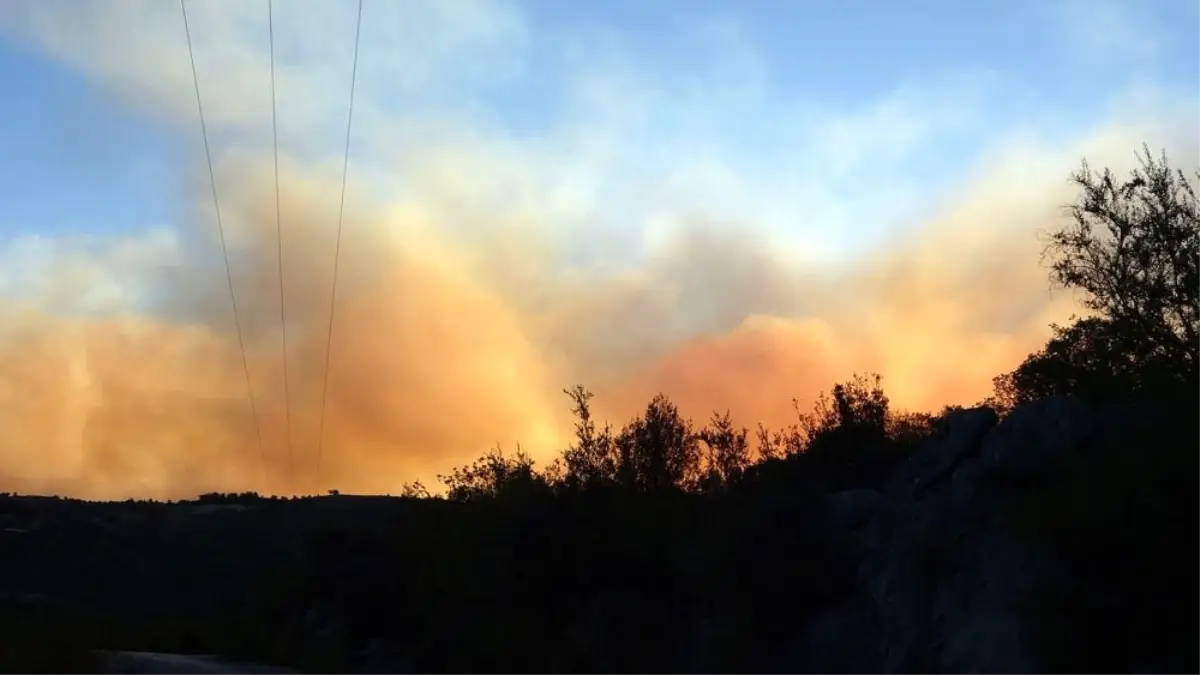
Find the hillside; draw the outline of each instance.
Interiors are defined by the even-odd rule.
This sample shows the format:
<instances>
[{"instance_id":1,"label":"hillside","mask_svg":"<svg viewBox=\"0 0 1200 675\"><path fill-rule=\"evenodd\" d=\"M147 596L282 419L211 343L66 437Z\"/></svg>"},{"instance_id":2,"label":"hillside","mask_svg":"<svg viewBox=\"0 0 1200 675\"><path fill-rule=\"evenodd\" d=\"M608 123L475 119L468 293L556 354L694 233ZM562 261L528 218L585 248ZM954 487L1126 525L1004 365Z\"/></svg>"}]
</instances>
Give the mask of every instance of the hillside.
<instances>
[{"instance_id":1,"label":"hillside","mask_svg":"<svg viewBox=\"0 0 1200 675\"><path fill-rule=\"evenodd\" d=\"M542 671L1001 672L1054 670L1187 671L1196 669L1197 475L1196 407L1172 409L1161 401L1093 407L1069 396L1024 405L1000 420L990 407L951 412L877 485L830 491L817 484L800 456L764 462L728 491L703 495L635 494L600 490L561 495L513 492L472 500L331 496L288 500L229 495L179 503L92 503L63 499L11 496L0 501L4 526L0 571L8 634L26 659L37 641L52 646L55 659L97 648L222 656L314 671ZM1140 449L1136 463L1121 458L1132 446Z\"/></svg>"}]
</instances>

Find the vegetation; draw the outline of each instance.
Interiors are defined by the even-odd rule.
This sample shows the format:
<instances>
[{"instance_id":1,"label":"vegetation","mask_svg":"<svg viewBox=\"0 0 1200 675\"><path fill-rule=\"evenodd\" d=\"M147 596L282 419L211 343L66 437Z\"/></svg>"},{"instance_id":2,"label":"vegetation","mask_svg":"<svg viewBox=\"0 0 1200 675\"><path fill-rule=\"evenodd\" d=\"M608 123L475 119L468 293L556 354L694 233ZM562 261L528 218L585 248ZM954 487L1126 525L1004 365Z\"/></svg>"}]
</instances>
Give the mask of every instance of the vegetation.
<instances>
[{"instance_id":1,"label":"vegetation","mask_svg":"<svg viewBox=\"0 0 1200 675\"><path fill-rule=\"evenodd\" d=\"M1012 522L1017 531L1051 552L1071 573L1035 590L1029 607L1041 628L1043 655L1050 670L1080 672L1112 671L1116 663L1145 672L1183 672L1197 669L1197 555L1192 544L1200 527L1197 505L1200 458L1197 435L1200 425L1198 350L1200 346L1200 210L1194 190L1181 172L1171 170L1165 156L1156 159L1144 148L1139 167L1123 182L1108 171L1092 173L1086 163L1072 178L1082 195L1070 209L1072 224L1049 235L1046 251L1054 282L1079 292L1082 304L1095 314L1066 327L1054 326L1054 335L1045 348L1027 358L1014 372L996 379L997 397L1012 406L1057 393L1069 393L1095 401L1132 401L1128 415L1139 419L1139 436L1134 446L1108 438L1069 459L1065 479L1029 491L1015 499Z\"/></svg>"},{"instance_id":2,"label":"vegetation","mask_svg":"<svg viewBox=\"0 0 1200 675\"><path fill-rule=\"evenodd\" d=\"M1054 335L1044 349L1028 357L1017 369L996 379L997 400L1007 408L1055 393L1071 393L1095 400L1110 400L1137 392L1170 389L1194 393L1200 384L1200 363L1198 359L1200 316L1200 207L1193 189L1182 172L1171 170L1164 154L1158 161L1144 148L1139 167L1121 182L1108 170L1096 175L1085 163L1071 178L1082 192L1077 202L1069 207L1071 223L1048 235L1044 257L1050 264L1052 281L1077 293L1081 304L1094 313L1067 326L1053 326Z\"/></svg>"},{"instance_id":3,"label":"vegetation","mask_svg":"<svg viewBox=\"0 0 1200 675\"><path fill-rule=\"evenodd\" d=\"M742 428L725 412L698 426L661 394L622 427L601 426L592 415L592 396L582 385L565 391L576 418L574 442L542 470L519 448L511 455L498 448L442 477L444 496L412 483L398 499L338 496L285 501L248 495L205 495L200 501L246 507L194 517L177 505L142 503L87 505L67 500L0 499L1 516L59 534L1 537L0 579L52 583L60 603L0 598L0 633L14 644L0 653L4 670L82 670L88 647L215 653L312 670L517 671L798 671L811 662L801 640L807 621L846 597L856 583L849 553L825 526L826 494L860 487L881 490L889 473L935 431L944 415L893 411L878 375L861 375L838 385L786 429ZM1184 177L1147 153L1127 181L1083 167L1073 178L1082 192L1069 225L1046 236L1052 279L1078 293L1090 314L1055 330L1051 341L1012 372L998 377L991 404L1003 412L1046 396L1069 393L1097 403L1129 405L1139 422L1139 442L1110 438L1071 455L1058 478L1013 495L1005 525L1064 564L1072 581L1039 588L1029 603L1030 623L1043 627L1038 647L1051 670L1095 672L1139 668L1190 671L1197 669L1196 559L1198 450L1197 341L1200 224L1196 198ZM27 622L29 601L38 605L38 622ZM123 528L94 525L123 519L136 523ZM95 551L85 562L73 550Z\"/></svg>"}]
</instances>

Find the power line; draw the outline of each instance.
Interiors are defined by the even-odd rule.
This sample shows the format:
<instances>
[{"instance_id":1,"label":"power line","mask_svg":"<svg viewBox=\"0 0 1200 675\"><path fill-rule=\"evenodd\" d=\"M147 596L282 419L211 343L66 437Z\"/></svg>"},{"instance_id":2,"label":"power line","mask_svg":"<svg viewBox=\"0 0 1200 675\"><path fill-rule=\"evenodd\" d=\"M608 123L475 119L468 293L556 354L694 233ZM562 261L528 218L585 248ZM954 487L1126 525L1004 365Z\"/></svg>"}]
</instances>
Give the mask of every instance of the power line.
<instances>
[{"instance_id":1,"label":"power line","mask_svg":"<svg viewBox=\"0 0 1200 675\"><path fill-rule=\"evenodd\" d=\"M290 414L290 389L289 385L285 301L283 245L281 222L279 177L279 165L276 98L272 0L267 0L269 33L272 124L274 159L275 202L278 258L279 292L282 339L286 437L289 470L294 482L294 469L292 448Z\"/></svg>"},{"instance_id":2,"label":"power line","mask_svg":"<svg viewBox=\"0 0 1200 675\"><path fill-rule=\"evenodd\" d=\"M358 0L356 27L347 120L341 190L334 258L326 352L316 463L316 475L319 482L323 447L325 419L330 366L331 344L333 331L339 264L347 179L356 80L359 52L363 0Z\"/></svg>"},{"instance_id":3,"label":"power line","mask_svg":"<svg viewBox=\"0 0 1200 675\"><path fill-rule=\"evenodd\" d=\"M256 434L263 471L265 477L267 464L262 439L262 434L257 411L246 350L237 306L231 269L218 196L206 127L199 84L186 8L185 0L180 0L180 4L196 98L198 113L216 218L225 268L233 315L247 388L248 397Z\"/></svg>"}]
</instances>

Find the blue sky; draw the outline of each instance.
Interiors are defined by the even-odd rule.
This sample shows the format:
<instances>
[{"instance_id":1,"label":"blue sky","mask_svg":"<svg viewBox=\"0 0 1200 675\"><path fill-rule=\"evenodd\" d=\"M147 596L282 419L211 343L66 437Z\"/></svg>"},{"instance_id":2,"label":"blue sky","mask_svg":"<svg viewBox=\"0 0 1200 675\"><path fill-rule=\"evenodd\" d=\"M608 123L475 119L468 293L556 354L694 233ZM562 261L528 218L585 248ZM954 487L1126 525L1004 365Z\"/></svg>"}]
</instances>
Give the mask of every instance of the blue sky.
<instances>
[{"instance_id":1,"label":"blue sky","mask_svg":"<svg viewBox=\"0 0 1200 675\"><path fill-rule=\"evenodd\" d=\"M718 2L601 2L462 3L464 21L511 22L493 33L464 31L436 49L462 47L461 59L511 60L501 75L472 76L477 64L453 64L453 55L437 54L454 83L429 94L401 88L392 101L384 74L371 72L372 53L387 52L395 40L422 41L386 20L389 2L366 0L362 97L375 97L386 110L450 110L487 121L489 134L524 143L579 122L580 95L564 79L612 76L658 89L639 117L609 126L615 139L643 152L623 151L614 172L661 166L646 138L657 140L659 154L704 147L733 172L764 179L789 159L804 164L807 146L821 145L822 138L804 138L806 127L824 134L829 122L875 114L916 125L909 138L876 139L844 170L802 189L835 211L867 183L896 191L897 205L917 208L972 163L992 139L1012 129L1039 129L1051 134L1102 123L1113 100L1135 85L1175 88L1194 98L1200 81L1195 3L1183 1L1119 2ZM121 31L160 29L164 40L182 40L176 15L138 27L139 3L123 3L128 26L110 25L69 3L17 0L18 10L0 22L0 76L8 85L7 104L0 109L0 177L6 193L0 212L0 236L116 233L163 225L178 218L182 177L197 131L193 119L165 116L129 100L128 87L138 84L116 72L120 63L93 70L86 49L118 48ZM88 31L92 19L98 28L86 48L62 47L54 32ZM281 1L276 13L285 24L313 7ZM949 106L963 109L925 129L918 118ZM454 16L433 16L429 29L454 34ZM327 32L351 40L347 17L342 11ZM815 147L808 158L818 165L839 152ZM799 135L786 147L792 158L779 153L780 132ZM244 10L248 41L263 28ZM831 218L831 230L857 218L850 214ZM335 151L335 133L324 150Z\"/></svg>"},{"instance_id":2,"label":"blue sky","mask_svg":"<svg viewBox=\"0 0 1200 675\"><path fill-rule=\"evenodd\" d=\"M999 155L1053 189L1095 141L1124 163L1142 141L1195 155L1194 116L1200 97L1196 6L1183 0L1011 2L556 2L549 0L365 0L348 199L351 208L418 208L437 215L442 233L475 242L520 223L557 250L560 266L607 274L644 265L696 222L769 240L776 254L817 267L837 266L893 245L896 236L921 228L987 174ZM14 0L0 17L0 76L8 83L10 104L0 108L0 245L0 293L87 299L84 306L156 296L161 271L210 251L185 242L215 231L179 5L157 0L81 5L73 0ZM330 187L339 181L356 8L350 0L280 0L275 7L280 153L284 169ZM236 0L193 0L189 13L220 195L233 195L246 184L238 172L270 162L271 138L266 4ZM60 274L65 260L84 271Z\"/></svg>"},{"instance_id":3,"label":"blue sky","mask_svg":"<svg viewBox=\"0 0 1200 675\"><path fill-rule=\"evenodd\" d=\"M5 148L0 167L0 184L5 185L2 224L4 234L35 233L51 235L91 233L136 228L151 222L165 222L177 186L169 168L180 160L173 139L160 126L118 103L80 74L7 41L0 41L0 78L10 86L0 118L0 147ZM78 112L88 110L86 118Z\"/></svg>"}]
</instances>

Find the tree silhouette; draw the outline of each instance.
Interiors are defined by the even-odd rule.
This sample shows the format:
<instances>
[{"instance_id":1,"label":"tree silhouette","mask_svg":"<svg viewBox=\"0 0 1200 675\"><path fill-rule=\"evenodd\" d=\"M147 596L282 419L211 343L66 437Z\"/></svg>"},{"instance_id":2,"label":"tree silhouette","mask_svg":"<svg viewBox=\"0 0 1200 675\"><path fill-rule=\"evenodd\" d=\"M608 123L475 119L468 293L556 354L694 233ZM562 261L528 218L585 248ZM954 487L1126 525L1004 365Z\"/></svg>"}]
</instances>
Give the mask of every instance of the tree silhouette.
<instances>
[{"instance_id":1,"label":"tree silhouette","mask_svg":"<svg viewBox=\"0 0 1200 675\"><path fill-rule=\"evenodd\" d=\"M809 473L820 478L821 483L832 490L866 487L879 488L890 471L914 446L928 429L912 423L910 418L898 415L891 410L889 400L882 388L882 378L879 374L855 375L847 382L836 384L829 394L818 397L811 412L801 415L799 429L802 436L803 453L801 457Z\"/></svg>"},{"instance_id":2,"label":"tree silhouette","mask_svg":"<svg viewBox=\"0 0 1200 675\"><path fill-rule=\"evenodd\" d=\"M684 488L699 477L699 439L690 421L681 416L676 405L661 393L652 399L641 416L629 422L616 438L615 442L619 463L617 469L619 481L641 492L660 492L672 488Z\"/></svg>"},{"instance_id":3,"label":"tree silhouette","mask_svg":"<svg viewBox=\"0 0 1200 675\"><path fill-rule=\"evenodd\" d=\"M994 379L995 401L1001 409L1009 409L1057 393L1073 393L1101 399L1152 386L1154 381L1174 377L1168 363L1153 363L1147 354L1131 352L1135 344L1116 322L1097 317L1088 317L1068 326L1051 325L1054 335L1044 348L1027 357L1017 369Z\"/></svg>"},{"instance_id":4,"label":"tree silhouette","mask_svg":"<svg viewBox=\"0 0 1200 675\"><path fill-rule=\"evenodd\" d=\"M519 446L512 457L505 457L502 448L498 446L469 465L453 469L450 474L437 476L448 488L448 496L451 500L464 502L497 496L506 491L527 491L545 489L545 479L534 470L534 461ZM420 489L413 485L413 491Z\"/></svg>"},{"instance_id":5,"label":"tree silhouette","mask_svg":"<svg viewBox=\"0 0 1200 675\"><path fill-rule=\"evenodd\" d=\"M1120 181L1107 169L1097 175L1086 163L1071 178L1082 194L1068 209L1071 219L1067 225L1046 235L1044 258L1049 264L1053 283L1080 292L1082 305L1095 313L1068 326L1052 326L1054 335L1045 348L1029 356L1015 371L995 378L995 402L1005 409L1053 393L1074 393L1098 399L1172 386L1194 389L1200 384L1197 351L1200 347L1200 210L1195 193L1183 173L1171 170L1165 154L1156 160L1145 147L1128 179Z\"/></svg>"},{"instance_id":6,"label":"tree silhouette","mask_svg":"<svg viewBox=\"0 0 1200 675\"><path fill-rule=\"evenodd\" d=\"M699 432L698 437L704 444L704 471L701 488L706 491L727 487L739 481L751 460L747 429L736 427L728 411L721 415L714 413L708 426Z\"/></svg>"},{"instance_id":7,"label":"tree silhouette","mask_svg":"<svg viewBox=\"0 0 1200 675\"><path fill-rule=\"evenodd\" d=\"M590 405L593 394L580 384L572 389L563 391L571 398L573 404L572 411L576 418L575 429L576 442L563 451L561 459L564 473L563 480L570 488L590 488L614 482L617 478L618 455L611 427L606 426L598 430L593 420Z\"/></svg>"}]
</instances>

